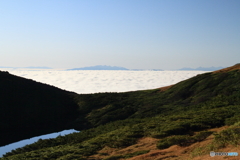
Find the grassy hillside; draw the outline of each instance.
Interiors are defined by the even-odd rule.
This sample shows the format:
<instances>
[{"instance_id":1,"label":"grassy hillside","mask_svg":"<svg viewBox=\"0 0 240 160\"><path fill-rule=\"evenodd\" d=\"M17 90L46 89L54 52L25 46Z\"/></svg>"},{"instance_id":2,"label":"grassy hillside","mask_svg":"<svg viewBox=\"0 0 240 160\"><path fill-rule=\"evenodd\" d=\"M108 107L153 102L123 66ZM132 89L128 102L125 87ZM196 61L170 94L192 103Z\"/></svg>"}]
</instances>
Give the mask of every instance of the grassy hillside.
<instances>
[{"instance_id":1,"label":"grassy hillside","mask_svg":"<svg viewBox=\"0 0 240 160\"><path fill-rule=\"evenodd\" d=\"M182 147L187 147L197 142L199 143L209 137L215 137L207 149L219 149L228 145L240 145L240 139L239 133L240 127L240 64L220 71L202 74L176 84L170 87L150 90L120 93L79 94L72 94L73 102L78 105L78 116L71 124L73 128L82 131L79 133L75 133L65 136L60 136L54 139L42 140L30 145L15 150L5 155L3 159L89 159L103 159L107 160L128 159L132 157L151 154L153 151L151 147L142 148L140 144L141 140L148 138L154 141L155 151L162 150L174 145ZM230 126L230 127L218 133L213 129L224 126ZM124 149L134 147L135 148L124 153ZM194 153L199 152L204 149L199 148ZM207 151L201 153L209 152Z\"/></svg>"}]
</instances>

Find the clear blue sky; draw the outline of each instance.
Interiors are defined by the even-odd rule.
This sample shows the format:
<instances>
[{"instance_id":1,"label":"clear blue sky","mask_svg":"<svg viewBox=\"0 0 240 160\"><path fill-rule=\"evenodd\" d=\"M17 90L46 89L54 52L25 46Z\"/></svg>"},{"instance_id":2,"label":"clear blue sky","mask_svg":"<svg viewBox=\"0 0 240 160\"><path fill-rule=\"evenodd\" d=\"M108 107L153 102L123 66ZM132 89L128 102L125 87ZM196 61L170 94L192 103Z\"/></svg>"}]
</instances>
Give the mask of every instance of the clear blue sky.
<instances>
[{"instance_id":1,"label":"clear blue sky","mask_svg":"<svg viewBox=\"0 0 240 160\"><path fill-rule=\"evenodd\" d=\"M33 66L46 66L56 68L72 68L99 65L121 66L131 69L176 69L184 67L190 67L195 68L200 66L204 67L219 66L229 66L240 62L240 0L33 0L1 0L0 5L0 66L22 67Z\"/></svg>"}]
</instances>

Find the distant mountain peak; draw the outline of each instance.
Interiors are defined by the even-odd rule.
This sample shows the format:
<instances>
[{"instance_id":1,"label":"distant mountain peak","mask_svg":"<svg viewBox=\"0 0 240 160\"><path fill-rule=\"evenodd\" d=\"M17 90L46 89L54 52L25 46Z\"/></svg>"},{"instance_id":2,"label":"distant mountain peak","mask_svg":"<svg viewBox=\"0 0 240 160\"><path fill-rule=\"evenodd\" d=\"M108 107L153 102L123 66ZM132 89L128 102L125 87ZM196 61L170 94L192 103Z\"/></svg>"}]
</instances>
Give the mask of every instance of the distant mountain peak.
<instances>
[{"instance_id":1,"label":"distant mountain peak","mask_svg":"<svg viewBox=\"0 0 240 160\"><path fill-rule=\"evenodd\" d=\"M67 69L70 70L129 70L127 68L115 66L100 65L95 65L97 66L93 66L87 67L79 68Z\"/></svg>"}]
</instances>

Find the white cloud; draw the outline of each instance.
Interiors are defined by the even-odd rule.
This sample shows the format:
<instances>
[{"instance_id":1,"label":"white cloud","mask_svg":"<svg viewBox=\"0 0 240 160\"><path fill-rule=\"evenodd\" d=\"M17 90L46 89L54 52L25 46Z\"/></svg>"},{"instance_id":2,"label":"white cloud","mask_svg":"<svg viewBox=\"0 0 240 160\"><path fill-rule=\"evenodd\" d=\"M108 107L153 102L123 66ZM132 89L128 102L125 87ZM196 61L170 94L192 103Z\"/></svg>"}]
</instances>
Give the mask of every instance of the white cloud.
<instances>
[{"instance_id":1,"label":"white cloud","mask_svg":"<svg viewBox=\"0 0 240 160\"><path fill-rule=\"evenodd\" d=\"M12 70L10 73L23 77L35 80L44 83L52 85L66 90L71 91L78 93L86 93L109 92L121 92L138 90L151 89L157 88L177 83L178 82L189 78L194 76L198 74L205 73L204 71L60 71L56 70L40 71L13 70Z\"/></svg>"}]
</instances>

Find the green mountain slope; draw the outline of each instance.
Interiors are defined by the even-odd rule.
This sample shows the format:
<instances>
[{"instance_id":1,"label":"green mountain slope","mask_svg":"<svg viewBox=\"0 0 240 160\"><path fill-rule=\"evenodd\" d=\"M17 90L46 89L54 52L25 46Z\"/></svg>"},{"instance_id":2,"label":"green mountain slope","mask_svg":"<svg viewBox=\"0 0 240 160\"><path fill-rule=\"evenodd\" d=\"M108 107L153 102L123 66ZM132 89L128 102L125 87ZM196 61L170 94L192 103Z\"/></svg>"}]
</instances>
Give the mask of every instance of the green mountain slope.
<instances>
[{"instance_id":1,"label":"green mountain slope","mask_svg":"<svg viewBox=\"0 0 240 160\"><path fill-rule=\"evenodd\" d=\"M40 140L33 144L29 145L6 154L3 159L92 159L96 159L93 155L100 157L99 159L123 159L133 157L140 154L145 154L150 150L145 150L122 155L113 156L99 151L107 147L114 149L124 148L136 144L139 138L148 137L159 139L159 141L156 145L158 149L164 149L176 144L182 146L188 146L193 143L201 141L213 133L209 129L228 125L232 125L240 121L240 63L235 66L218 71L202 74L176 84L167 89L165 88L132 92L118 93L80 94L71 94L71 97L78 106L77 112L78 116L70 123L72 128L82 131L79 133L75 133L65 136L60 136L54 139L44 140ZM240 144L240 137L235 136L234 144ZM235 129L230 133L234 133L239 130Z\"/></svg>"}]
</instances>

